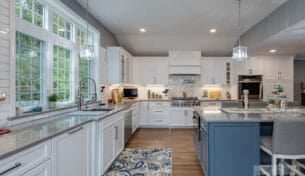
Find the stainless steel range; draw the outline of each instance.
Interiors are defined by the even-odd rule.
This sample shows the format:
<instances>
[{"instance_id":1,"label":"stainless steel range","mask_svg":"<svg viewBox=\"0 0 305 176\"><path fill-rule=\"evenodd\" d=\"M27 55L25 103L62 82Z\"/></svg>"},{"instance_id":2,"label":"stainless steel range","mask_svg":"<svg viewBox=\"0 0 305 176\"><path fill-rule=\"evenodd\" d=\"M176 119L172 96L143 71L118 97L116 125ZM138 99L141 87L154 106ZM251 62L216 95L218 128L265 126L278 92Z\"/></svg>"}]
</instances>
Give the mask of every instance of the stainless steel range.
<instances>
[{"instance_id":1,"label":"stainless steel range","mask_svg":"<svg viewBox=\"0 0 305 176\"><path fill-rule=\"evenodd\" d=\"M196 97L172 97L171 102L171 106L174 107L185 107L200 106L200 102L198 98Z\"/></svg>"}]
</instances>

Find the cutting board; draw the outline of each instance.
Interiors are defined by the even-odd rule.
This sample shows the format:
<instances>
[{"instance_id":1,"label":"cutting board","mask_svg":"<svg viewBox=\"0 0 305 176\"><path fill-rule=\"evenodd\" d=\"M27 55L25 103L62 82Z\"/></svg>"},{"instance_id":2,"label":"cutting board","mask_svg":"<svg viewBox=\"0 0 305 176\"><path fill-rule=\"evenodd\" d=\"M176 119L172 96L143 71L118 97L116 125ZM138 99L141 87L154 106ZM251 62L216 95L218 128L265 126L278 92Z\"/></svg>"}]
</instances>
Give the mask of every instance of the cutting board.
<instances>
[{"instance_id":1,"label":"cutting board","mask_svg":"<svg viewBox=\"0 0 305 176\"><path fill-rule=\"evenodd\" d=\"M212 100L217 100L221 99L221 91L219 90L210 90L209 93L209 99Z\"/></svg>"}]
</instances>

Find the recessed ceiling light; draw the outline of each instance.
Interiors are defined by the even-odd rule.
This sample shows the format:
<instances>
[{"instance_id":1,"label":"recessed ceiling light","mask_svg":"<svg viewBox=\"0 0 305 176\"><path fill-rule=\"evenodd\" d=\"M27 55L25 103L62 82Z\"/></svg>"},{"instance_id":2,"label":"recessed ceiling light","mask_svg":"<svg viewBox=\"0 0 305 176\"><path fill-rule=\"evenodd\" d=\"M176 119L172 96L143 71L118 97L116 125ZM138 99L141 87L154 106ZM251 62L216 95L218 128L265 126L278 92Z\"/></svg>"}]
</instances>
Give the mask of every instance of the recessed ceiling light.
<instances>
[{"instance_id":1,"label":"recessed ceiling light","mask_svg":"<svg viewBox=\"0 0 305 176\"><path fill-rule=\"evenodd\" d=\"M214 29L210 29L210 33L216 33L217 30L213 28Z\"/></svg>"},{"instance_id":2,"label":"recessed ceiling light","mask_svg":"<svg viewBox=\"0 0 305 176\"><path fill-rule=\"evenodd\" d=\"M140 28L139 31L144 33L145 31L146 33L146 29L144 28Z\"/></svg>"},{"instance_id":3,"label":"recessed ceiling light","mask_svg":"<svg viewBox=\"0 0 305 176\"><path fill-rule=\"evenodd\" d=\"M272 53L276 53L278 51L275 49L270 49L269 52Z\"/></svg>"}]
</instances>

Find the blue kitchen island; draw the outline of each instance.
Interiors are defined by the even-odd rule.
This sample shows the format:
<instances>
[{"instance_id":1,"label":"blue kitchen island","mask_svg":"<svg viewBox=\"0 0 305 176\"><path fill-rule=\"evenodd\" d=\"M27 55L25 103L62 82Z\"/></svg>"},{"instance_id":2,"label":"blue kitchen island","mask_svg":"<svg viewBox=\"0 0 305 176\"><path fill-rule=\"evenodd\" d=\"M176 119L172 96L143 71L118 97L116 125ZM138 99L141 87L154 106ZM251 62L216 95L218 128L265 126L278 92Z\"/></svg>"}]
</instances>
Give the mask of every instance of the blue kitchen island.
<instances>
[{"instance_id":1,"label":"blue kitchen island","mask_svg":"<svg viewBox=\"0 0 305 176\"><path fill-rule=\"evenodd\" d=\"M272 124L275 118L281 118L298 117L305 118L305 110L297 110L282 112L273 112L262 109L254 109L247 111L235 108L229 109L212 109L200 107L195 107L194 116L200 117L200 122L194 139L197 153L199 159L205 176L251 176L256 174L258 170L258 167L265 159L260 151L260 136L272 135Z\"/></svg>"}]
</instances>

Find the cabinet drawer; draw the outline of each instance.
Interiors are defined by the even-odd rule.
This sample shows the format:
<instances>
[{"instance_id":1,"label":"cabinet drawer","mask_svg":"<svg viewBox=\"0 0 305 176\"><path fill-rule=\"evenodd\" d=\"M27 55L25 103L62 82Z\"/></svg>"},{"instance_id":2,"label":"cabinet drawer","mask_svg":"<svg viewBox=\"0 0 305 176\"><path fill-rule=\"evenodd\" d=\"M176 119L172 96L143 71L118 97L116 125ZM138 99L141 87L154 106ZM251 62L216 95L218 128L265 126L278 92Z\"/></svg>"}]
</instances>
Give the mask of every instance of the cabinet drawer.
<instances>
[{"instance_id":1,"label":"cabinet drawer","mask_svg":"<svg viewBox=\"0 0 305 176\"><path fill-rule=\"evenodd\" d=\"M102 120L104 130L106 128L107 128L115 123L119 120L123 118L124 116L124 111L118 113L116 113L110 116L105 118L105 119Z\"/></svg>"},{"instance_id":2,"label":"cabinet drawer","mask_svg":"<svg viewBox=\"0 0 305 176\"><path fill-rule=\"evenodd\" d=\"M40 144L22 152L2 161L0 161L0 176L16 175L20 175L28 171L37 166L43 162L49 159L51 155L51 150L50 141Z\"/></svg>"},{"instance_id":3,"label":"cabinet drawer","mask_svg":"<svg viewBox=\"0 0 305 176\"><path fill-rule=\"evenodd\" d=\"M159 101L155 102L149 102L149 103L151 107L155 106L162 107L170 107L170 103L168 102L162 102Z\"/></svg>"}]
</instances>

